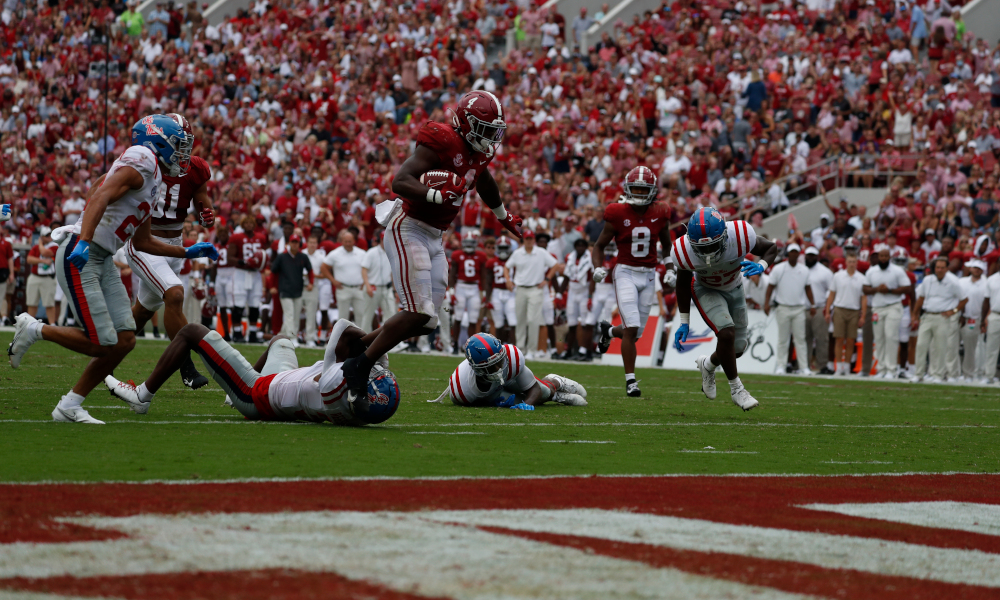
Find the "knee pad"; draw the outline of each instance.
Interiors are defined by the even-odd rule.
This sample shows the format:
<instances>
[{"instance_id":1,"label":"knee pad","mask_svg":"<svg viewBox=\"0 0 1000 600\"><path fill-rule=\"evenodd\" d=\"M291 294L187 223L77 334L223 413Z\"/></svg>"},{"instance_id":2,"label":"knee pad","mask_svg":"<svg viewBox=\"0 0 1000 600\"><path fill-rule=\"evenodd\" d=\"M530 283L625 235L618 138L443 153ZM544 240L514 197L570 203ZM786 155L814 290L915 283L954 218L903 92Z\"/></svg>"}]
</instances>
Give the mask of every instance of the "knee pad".
<instances>
[{"instance_id":1,"label":"knee pad","mask_svg":"<svg viewBox=\"0 0 1000 600\"><path fill-rule=\"evenodd\" d=\"M209 333L205 335L203 339L210 343L214 341L223 340L222 336L218 332L218 331L213 329L209 331Z\"/></svg>"},{"instance_id":2,"label":"knee pad","mask_svg":"<svg viewBox=\"0 0 1000 600\"><path fill-rule=\"evenodd\" d=\"M749 340L745 338L741 339L737 339L734 344L734 349L736 358L740 358L744 354L748 348L749 344Z\"/></svg>"}]
</instances>

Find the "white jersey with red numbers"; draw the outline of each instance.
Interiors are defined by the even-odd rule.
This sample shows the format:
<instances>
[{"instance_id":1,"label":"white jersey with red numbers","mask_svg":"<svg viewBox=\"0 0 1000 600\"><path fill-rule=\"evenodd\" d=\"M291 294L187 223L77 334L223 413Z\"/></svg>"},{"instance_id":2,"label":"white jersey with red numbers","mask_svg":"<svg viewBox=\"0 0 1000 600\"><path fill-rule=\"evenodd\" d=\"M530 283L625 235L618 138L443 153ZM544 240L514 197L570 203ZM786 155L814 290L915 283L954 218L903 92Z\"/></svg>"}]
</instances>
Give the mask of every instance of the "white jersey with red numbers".
<instances>
[{"instance_id":1,"label":"white jersey with red numbers","mask_svg":"<svg viewBox=\"0 0 1000 600\"><path fill-rule=\"evenodd\" d=\"M348 391L342 369L343 362L337 362L336 347L343 332L353 324L342 318L334 326L327 344L324 360L317 362L311 366L285 371L274 375L268 386L268 401L273 412L280 418L291 420L306 420L316 422L331 422L337 424L363 424L353 418L348 399Z\"/></svg>"},{"instance_id":2,"label":"white jersey with red numbers","mask_svg":"<svg viewBox=\"0 0 1000 600\"><path fill-rule=\"evenodd\" d=\"M672 254L679 269L695 271L695 281L706 287L723 291L730 291L742 285L743 279L740 264L756 245L756 235L752 226L745 221L739 220L727 223L728 240L724 256L715 264L710 266L694 252L687 234L674 241Z\"/></svg>"},{"instance_id":3,"label":"white jersey with red numbers","mask_svg":"<svg viewBox=\"0 0 1000 600\"><path fill-rule=\"evenodd\" d=\"M536 380L532 372L526 365L523 353L512 344L504 344L503 351L508 355L508 365L505 372L505 383L502 385L496 382L487 382L490 388L483 390L478 386L475 374L468 361L464 361L458 366L449 379L449 385L448 392L454 404L462 406L477 406L490 405L500 398L501 394L521 394L526 392L535 384Z\"/></svg>"},{"instance_id":4,"label":"white jersey with red numbers","mask_svg":"<svg viewBox=\"0 0 1000 600\"><path fill-rule=\"evenodd\" d=\"M476 251L470 254L462 250L457 250L452 255L452 264L454 269L456 269L457 281L466 283L477 284L481 283L481 272L487 261L486 254L480 251Z\"/></svg>"},{"instance_id":5,"label":"white jersey with red numbers","mask_svg":"<svg viewBox=\"0 0 1000 600\"><path fill-rule=\"evenodd\" d=\"M113 254L123 247L142 223L150 217L151 207L155 204L162 181L161 174L156 157L151 150L143 146L132 146L125 151L113 164L106 176L105 181L123 167L132 167L143 177L143 184L141 188L128 191L122 198L107 206L93 236L92 242L104 248L109 254ZM80 235L86 209L72 228L71 232Z\"/></svg>"},{"instance_id":6,"label":"white jersey with red numbers","mask_svg":"<svg viewBox=\"0 0 1000 600\"><path fill-rule=\"evenodd\" d=\"M575 251L568 254L565 258L565 264L564 275L570 279L569 291L576 292L582 292L589 291L589 282L592 277L593 265L591 253L588 249L583 255L578 257Z\"/></svg>"},{"instance_id":7,"label":"white jersey with red numbers","mask_svg":"<svg viewBox=\"0 0 1000 600\"><path fill-rule=\"evenodd\" d=\"M671 209L663 202L654 202L640 215L632 205L623 203L611 203L605 209L604 220L613 227L618 250L617 264L637 267L652 268L657 264L657 245L661 230L670 226Z\"/></svg>"}]
</instances>

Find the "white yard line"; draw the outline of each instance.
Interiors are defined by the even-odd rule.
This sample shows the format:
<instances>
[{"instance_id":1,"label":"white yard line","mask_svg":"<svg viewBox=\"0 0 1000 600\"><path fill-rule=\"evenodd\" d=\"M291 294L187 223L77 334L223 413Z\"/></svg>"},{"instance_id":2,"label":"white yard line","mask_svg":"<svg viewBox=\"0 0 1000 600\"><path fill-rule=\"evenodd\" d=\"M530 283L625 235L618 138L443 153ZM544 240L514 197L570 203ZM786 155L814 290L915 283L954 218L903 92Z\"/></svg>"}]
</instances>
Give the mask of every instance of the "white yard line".
<instances>
[{"instance_id":1,"label":"white yard line","mask_svg":"<svg viewBox=\"0 0 1000 600\"><path fill-rule=\"evenodd\" d=\"M1000 505L945 501L929 502L818 504L808 504L801 507L815 510L833 512L846 515L930 527L958 530L990 535L1000 536Z\"/></svg>"},{"instance_id":2,"label":"white yard line","mask_svg":"<svg viewBox=\"0 0 1000 600\"><path fill-rule=\"evenodd\" d=\"M689 450L684 449L676 451L679 453L687 453L710 454L759 454L755 451L736 451L714 450Z\"/></svg>"},{"instance_id":3,"label":"white yard line","mask_svg":"<svg viewBox=\"0 0 1000 600\"><path fill-rule=\"evenodd\" d=\"M894 463L891 461L834 461L823 461L824 464L839 464L843 465L850 464L892 464Z\"/></svg>"},{"instance_id":4,"label":"white yard line","mask_svg":"<svg viewBox=\"0 0 1000 600\"><path fill-rule=\"evenodd\" d=\"M564 443L587 444L616 444L616 441L606 441L584 440L539 440L540 443Z\"/></svg>"},{"instance_id":5,"label":"white yard line","mask_svg":"<svg viewBox=\"0 0 1000 600\"><path fill-rule=\"evenodd\" d=\"M531 510L441 511L424 513L425 517L449 522L590 537L614 541L649 544L691 551L732 554L809 564L831 569L847 569L879 574L1000 588L1000 555L980 551L932 547L887 540L721 523L709 521L638 513L587 509L573 510Z\"/></svg>"},{"instance_id":6,"label":"white yard line","mask_svg":"<svg viewBox=\"0 0 1000 600\"><path fill-rule=\"evenodd\" d=\"M0 546L0 577L114 576L201 571L225 571L287 568L336 573L427 596L472 600L571 598L585 600L621 600L639 598L694 600L755 598L761 600L798 600L806 596L663 568L513 536L483 531L478 528L448 523L433 513L298 512L269 514L142 515L124 518L85 517L66 520L79 525L122 531L130 537L107 541L54 544L19 543Z\"/></svg>"},{"instance_id":7,"label":"white yard line","mask_svg":"<svg viewBox=\"0 0 1000 600\"><path fill-rule=\"evenodd\" d=\"M428 435L432 434L437 435L486 435L486 432L450 432L428 431L416 431L412 432L405 432L412 435Z\"/></svg>"}]
</instances>

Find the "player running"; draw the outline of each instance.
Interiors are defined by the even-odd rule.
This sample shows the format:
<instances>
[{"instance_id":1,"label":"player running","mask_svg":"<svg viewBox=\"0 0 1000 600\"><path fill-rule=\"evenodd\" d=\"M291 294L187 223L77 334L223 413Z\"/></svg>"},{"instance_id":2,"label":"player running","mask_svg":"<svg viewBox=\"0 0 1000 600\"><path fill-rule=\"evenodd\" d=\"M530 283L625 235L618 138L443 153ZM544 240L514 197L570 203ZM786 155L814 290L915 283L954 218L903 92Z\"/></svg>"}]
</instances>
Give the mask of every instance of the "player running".
<instances>
[{"instance_id":1,"label":"player running","mask_svg":"<svg viewBox=\"0 0 1000 600\"><path fill-rule=\"evenodd\" d=\"M506 128L501 104L493 94L482 90L466 93L458 102L451 126L429 121L418 134L414 153L401 165L392 182L393 191L402 199L382 206L378 220L387 227L385 249L392 268L394 286L402 302L401 310L383 324L371 345L363 355L349 360L343 365L349 388L360 394L368 380L368 374L377 359L406 339L432 332L438 324L438 313L446 291L448 272L442 241L442 232L448 229L460 211L466 192L474 188L486 205L490 207L503 227L520 239L521 218L507 212L501 200L498 187L488 169ZM421 177L435 170L457 174L458 185L451 178L434 181L435 188L421 183Z\"/></svg>"},{"instance_id":2,"label":"player running","mask_svg":"<svg viewBox=\"0 0 1000 600\"><path fill-rule=\"evenodd\" d=\"M511 344L503 344L494 336L487 334L478 334L469 338L465 350L466 360L459 365L449 379L449 385L435 401L450 397L454 404L462 406L488 406L529 410L549 400L569 406L587 406L586 391L579 383L559 375L549 374L543 379L537 379L526 365L523 353Z\"/></svg>"},{"instance_id":3,"label":"player running","mask_svg":"<svg viewBox=\"0 0 1000 600\"><path fill-rule=\"evenodd\" d=\"M613 337L622 339L621 349L625 372L627 396L638 397L642 395L635 378L636 342L642 335L655 296L654 281L657 262L657 239L666 250L670 248L670 208L664 203L655 202L658 190L656 177L649 168L641 166L634 168L628 173L622 186L624 193L619 202L607 205L604 215L605 225L595 245L592 257L594 267L593 280L599 284L609 273L603 265L605 248L610 241L615 241L618 253L613 273L616 300L622 323L613 329L608 321L600 322L601 332L598 349L601 354L606 353Z\"/></svg>"},{"instance_id":4,"label":"player running","mask_svg":"<svg viewBox=\"0 0 1000 600\"><path fill-rule=\"evenodd\" d=\"M458 340L463 322L467 325L469 338L478 332L479 317L482 304L483 293L489 282L490 272L486 269L487 255L478 249L478 240L475 234L469 233L462 238L462 250L453 252L451 258L452 264L449 276L449 286L453 291L454 304L452 330L452 354L458 354Z\"/></svg>"},{"instance_id":5,"label":"player running","mask_svg":"<svg viewBox=\"0 0 1000 600\"><path fill-rule=\"evenodd\" d=\"M676 287L677 303L681 323L674 335L674 345L679 351L689 335L690 303L692 297L702 317L717 335L717 349L711 356L702 355L696 361L702 377L702 390L709 399L716 399L715 370L721 365L729 381L732 401L746 412L759 404L744 387L738 375L736 361L748 348L748 318L742 278L761 274L776 257L778 250L774 242L758 237L750 224L741 220L727 223L721 213L709 206L698 209L691 217L686 234L674 241L672 254L679 268ZM748 252L762 258L756 263L745 259Z\"/></svg>"},{"instance_id":6,"label":"player running","mask_svg":"<svg viewBox=\"0 0 1000 600\"><path fill-rule=\"evenodd\" d=\"M489 308L493 329L492 334L498 338L513 344L516 324L515 296L513 291L507 289L506 285L505 266L506 260L511 257L513 245L508 237L502 236L495 242L496 256L487 258L486 269L492 273L492 280L489 289ZM490 253L489 241L487 241L486 248L487 257Z\"/></svg>"},{"instance_id":7,"label":"player running","mask_svg":"<svg viewBox=\"0 0 1000 600\"><path fill-rule=\"evenodd\" d=\"M138 386L108 376L104 382L112 395L126 402L136 414L146 414L156 393L192 351L197 352L214 379L227 394L229 403L249 420L330 422L339 425L360 425L381 423L391 417L398 407L400 395L396 379L384 360L374 369L364 394L353 400L349 399L342 371L343 360L363 352L366 333L349 321L341 318L334 326L322 360L308 367L299 368L293 341L284 336L275 336L262 356L251 366L236 349L225 342L219 333L200 324L189 324L172 340L148 379Z\"/></svg>"},{"instance_id":8,"label":"player running","mask_svg":"<svg viewBox=\"0 0 1000 600\"><path fill-rule=\"evenodd\" d=\"M11 366L16 369L31 345L42 338L93 358L71 391L63 396L51 415L55 421L103 424L81 407L85 396L114 369L135 345L135 325L127 292L111 257L129 241L137 251L183 260L204 257L217 258L215 248L209 243L200 243L187 248L169 244L152 235L149 218L162 184L161 168L171 177L179 177L189 169L192 138L176 121L165 115L151 115L140 120L132 128L132 145L113 164L102 183L90 192L87 207L76 224L58 230L60 244L56 259L57 278L82 329L44 325L25 313L17 318L14 339L8 349Z\"/></svg>"}]
</instances>

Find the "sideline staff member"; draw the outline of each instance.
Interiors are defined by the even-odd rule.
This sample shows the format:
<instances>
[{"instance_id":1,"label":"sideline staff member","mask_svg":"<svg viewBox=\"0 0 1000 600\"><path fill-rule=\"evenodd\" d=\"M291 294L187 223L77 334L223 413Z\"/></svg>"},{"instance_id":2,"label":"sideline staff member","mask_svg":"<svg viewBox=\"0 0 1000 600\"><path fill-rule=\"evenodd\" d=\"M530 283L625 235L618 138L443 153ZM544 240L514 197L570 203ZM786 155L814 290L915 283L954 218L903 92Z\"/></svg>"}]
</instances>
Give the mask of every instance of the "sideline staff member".
<instances>
[{"instance_id":1,"label":"sideline staff member","mask_svg":"<svg viewBox=\"0 0 1000 600\"><path fill-rule=\"evenodd\" d=\"M528 356L537 356L539 329L543 323L542 306L545 291L542 283L550 279L555 270L556 259L547 251L536 246L534 232L526 231L523 237L524 244L514 252L505 264L505 278L509 290L515 290L516 337L517 345ZM512 278L511 270L515 271Z\"/></svg>"}]
</instances>

